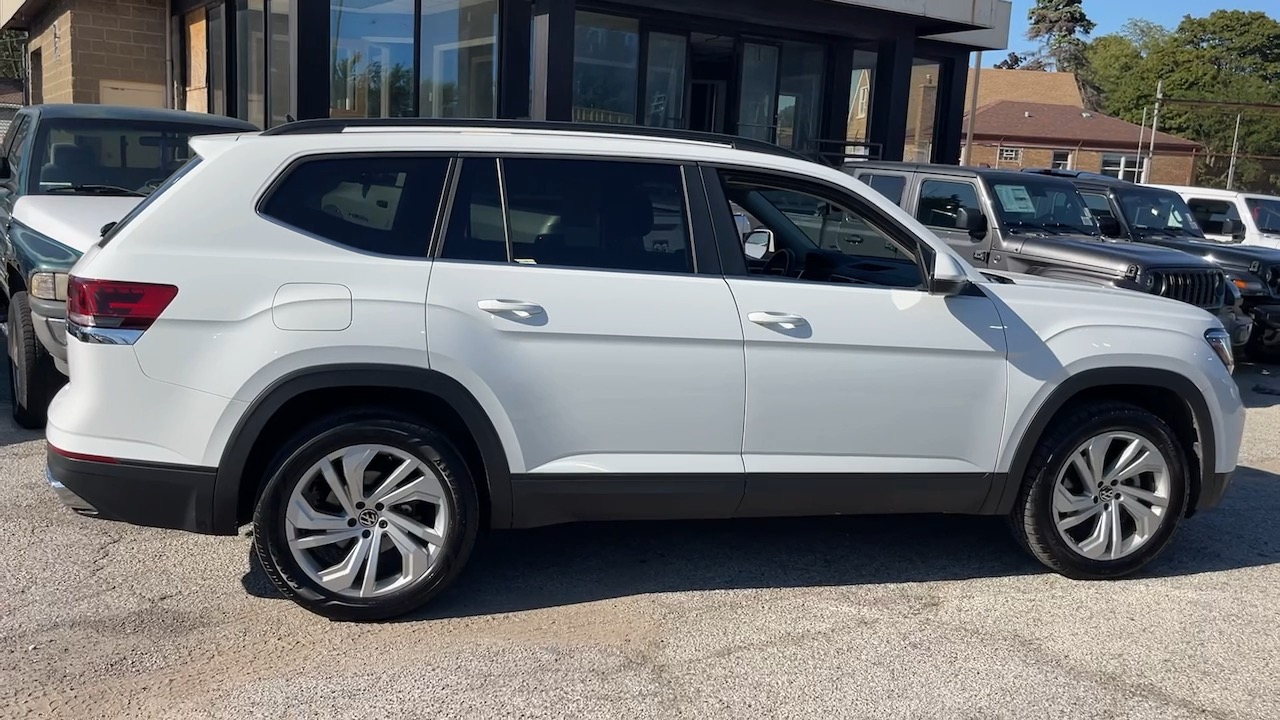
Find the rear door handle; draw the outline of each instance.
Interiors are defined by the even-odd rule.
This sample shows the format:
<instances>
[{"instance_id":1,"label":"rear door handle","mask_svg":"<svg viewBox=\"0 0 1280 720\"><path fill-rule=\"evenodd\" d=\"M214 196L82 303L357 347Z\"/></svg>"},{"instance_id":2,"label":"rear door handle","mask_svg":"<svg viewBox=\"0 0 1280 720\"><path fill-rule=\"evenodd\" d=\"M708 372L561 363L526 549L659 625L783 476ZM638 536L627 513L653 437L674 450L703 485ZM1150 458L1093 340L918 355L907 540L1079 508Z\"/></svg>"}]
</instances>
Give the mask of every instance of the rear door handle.
<instances>
[{"instance_id":1,"label":"rear door handle","mask_svg":"<svg viewBox=\"0 0 1280 720\"><path fill-rule=\"evenodd\" d=\"M495 315L510 314L522 317L529 317L542 314L545 312L543 307L535 303L524 301L500 299L487 299L478 301L478 306L481 310Z\"/></svg>"},{"instance_id":2,"label":"rear door handle","mask_svg":"<svg viewBox=\"0 0 1280 720\"><path fill-rule=\"evenodd\" d=\"M764 326L798 326L806 324L807 320L801 316L789 313L775 312L752 312L747 315L749 321Z\"/></svg>"}]
</instances>

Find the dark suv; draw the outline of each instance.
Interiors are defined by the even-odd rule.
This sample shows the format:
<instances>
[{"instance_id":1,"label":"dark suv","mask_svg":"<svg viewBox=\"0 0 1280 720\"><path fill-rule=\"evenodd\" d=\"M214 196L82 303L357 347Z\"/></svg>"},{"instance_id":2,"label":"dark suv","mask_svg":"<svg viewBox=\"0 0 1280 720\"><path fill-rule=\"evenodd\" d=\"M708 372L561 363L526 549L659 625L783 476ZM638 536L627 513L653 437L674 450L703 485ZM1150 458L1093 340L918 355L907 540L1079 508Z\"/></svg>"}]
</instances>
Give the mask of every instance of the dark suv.
<instances>
[{"instance_id":1,"label":"dark suv","mask_svg":"<svg viewBox=\"0 0 1280 720\"><path fill-rule=\"evenodd\" d=\"M1182 196L1171 190L1128 182L1107 176L1084 172L1050 169L1027 169L1023 172L1062 177L1074 183L1097 221L1101 233L1106 237L1170 248L1201 257L1220 266L1241 295L1243 310L1254 320L1249 345L1256 354L1273 356L1280 352L1280 249L1256 245L1222 243L1208 239ZM1233 236L1236 229L1230 220L1225 220L1222 233Z\"/></svg>"},{"instance_id":2,"label":"dark suv","mask_svg":"<svg viewBox=\"0 0 1280 720\"><path fill-rule=\"evenodd\" d=\"M1253 320L1241 310L1240 296L1221 267L1199 256L1169 247L1135 243L1104 237L1075 184L1067 178L1008 170L897 162L851 161L843 169L895 202L959 251L973 266L988 270L1014 272L1151 293L1195 305L1217 316L1238 346L1249 339Z\"/></svg>"}]
</instances>

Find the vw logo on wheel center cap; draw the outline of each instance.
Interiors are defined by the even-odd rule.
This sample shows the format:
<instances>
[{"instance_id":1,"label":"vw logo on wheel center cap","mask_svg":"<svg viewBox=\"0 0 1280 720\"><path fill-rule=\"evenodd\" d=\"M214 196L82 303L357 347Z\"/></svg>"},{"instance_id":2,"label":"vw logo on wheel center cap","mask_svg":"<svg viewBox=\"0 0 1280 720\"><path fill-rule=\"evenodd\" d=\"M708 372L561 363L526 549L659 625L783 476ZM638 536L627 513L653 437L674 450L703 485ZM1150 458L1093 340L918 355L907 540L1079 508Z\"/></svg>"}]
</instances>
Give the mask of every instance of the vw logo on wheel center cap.
<instances>
[{"instance_id":1,"label":"vw logo on wheel center cap","mask_svg":"<svg viewBox=\"0 0 1280 720\"><path fill-rule=\"evenodd\" d=\"M378 523L379 517L378 513L372 509L365 509L359 513L358 518L359 523L364 527L368 528L372 528Z\"/></svg>"}]
</instances>

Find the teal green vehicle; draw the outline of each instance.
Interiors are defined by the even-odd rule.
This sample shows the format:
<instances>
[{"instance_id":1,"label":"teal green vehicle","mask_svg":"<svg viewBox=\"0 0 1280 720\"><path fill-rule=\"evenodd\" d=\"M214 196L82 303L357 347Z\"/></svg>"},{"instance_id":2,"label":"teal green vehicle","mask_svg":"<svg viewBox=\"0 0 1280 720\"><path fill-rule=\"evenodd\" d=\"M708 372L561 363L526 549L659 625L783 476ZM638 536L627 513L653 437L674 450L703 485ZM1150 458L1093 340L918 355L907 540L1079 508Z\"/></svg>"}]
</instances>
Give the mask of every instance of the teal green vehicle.
<instances>
[{"instance_id":1,"label":"teal green vehicle","mask_svg":"<svg viewBox=\"0 0 1280 720\"><path fill-rule=\"evenodd\" d=\"M100 105L35 105L18 111L0 147L0 286L6 329L13 420L25 428L43 428L48 404L67 379L65 319L68 273L85 251L100 239L105 229L138 207L189 158L189 138L204 134L258 131L256 126L240 120L195 112Z\"/></svg>"}]
</instances>

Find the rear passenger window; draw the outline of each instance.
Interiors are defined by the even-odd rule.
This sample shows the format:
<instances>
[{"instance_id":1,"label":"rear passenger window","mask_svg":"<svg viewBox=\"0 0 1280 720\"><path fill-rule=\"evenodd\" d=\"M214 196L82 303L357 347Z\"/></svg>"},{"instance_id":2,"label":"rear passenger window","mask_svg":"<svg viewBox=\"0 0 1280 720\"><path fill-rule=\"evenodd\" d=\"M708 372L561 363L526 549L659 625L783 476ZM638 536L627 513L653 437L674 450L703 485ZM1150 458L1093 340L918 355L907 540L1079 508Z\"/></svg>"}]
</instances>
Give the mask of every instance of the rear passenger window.
<instances>
[{"instance_id":1,"label":"rear passenger window","mask_svg":"<svg viewBox=\"0 0 1280 720\"><path fill-rule=\"evenodd\" d=\"M1231 220L1236 223L1241 223L1241 217L1233 201L1195 198L1191 198L1187 202L1192 214L1204 233L1211 235L1217 235L1224 234L1224 221Z\"/></svg>"},{"instance_id":2,"label":"rear passenger window","mask_svg":"<svg viewBox=\"0 0 1280 720\"><path fill-rule=\"evenodd\" d=\"M365 157L311 159L294 167L264 203L261 210L264 215L308 233L362 251L408 258L422 258L426 256L449 166L447 158Z\"/></svg>"},{"instance_id":3,"label":"rear passenger window","mask_svg":"<svg viewBox=\"0 0 1280 720\"><path fill-rule=\"evenodd\" d=\"M1081 193L1087 207L1094 216L1098 218L1104 218L1113 217L1109 200L1107 196L1088 193Z\"/></svg>"},{"instance_id":4,"label":"rear passenger window","mask_svg":"<svg viewBox=\"0 0 1280 720\"><path fill-rule=\"evenodd\" d=\"M950 181L927 180L922 183L917 218L927 226L949 229L959 229L958 212L961 207L972 210L980 209L976 188L971 183Z\"/></svg>"},{"instance_id":5,"label":"rear passenger window","mask_svg":"<svg viewBox=\"0 0 1280 720\"><path fill-rule=\"evenodd\" d=\"M502 186L507 204L503 213L491 161L465 160L440 257L452 259L506 261L522 264L618 270L690 273L694 271L682 174L679 166L654 163L558 159L502 159Z\"/></svg>"},{"instance_id":6,"label":"rear passenger window","mask_svg":"<svg viewBox=\"0 0 1280 720\"><path fill-rule=\"evenodd\" d=\"M865 173L858 178L897 205L901 205L906 183L906 177L894 175L884 175Z\"/></svg>"}]
</instances>

